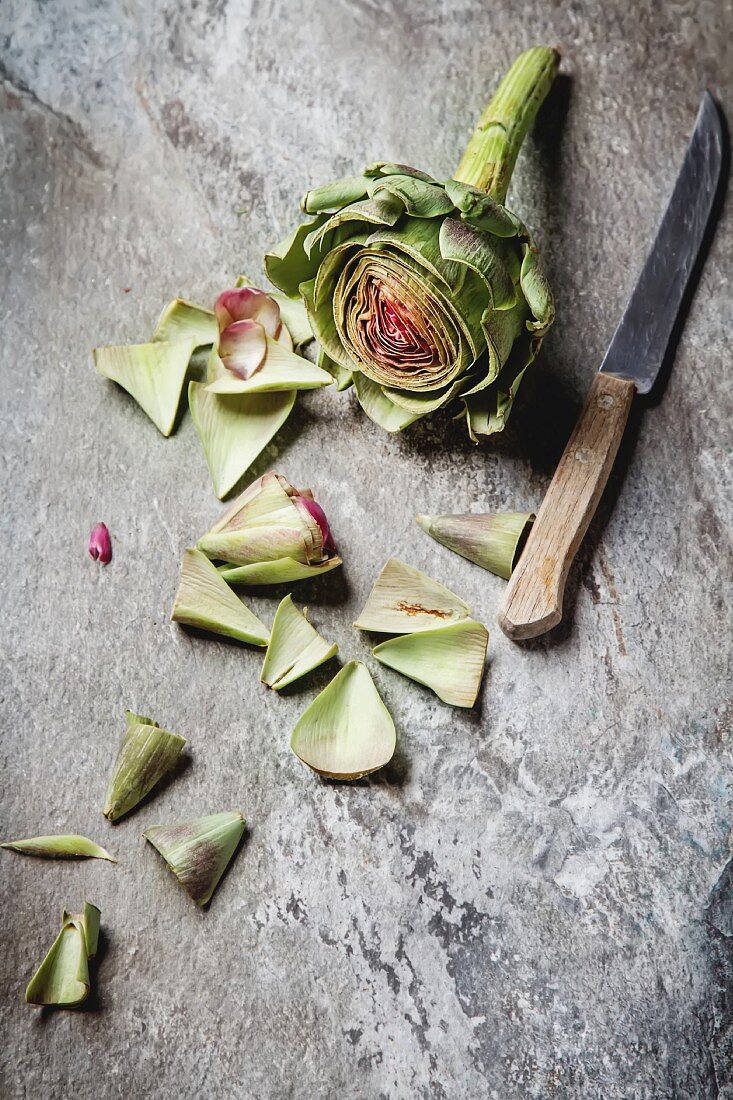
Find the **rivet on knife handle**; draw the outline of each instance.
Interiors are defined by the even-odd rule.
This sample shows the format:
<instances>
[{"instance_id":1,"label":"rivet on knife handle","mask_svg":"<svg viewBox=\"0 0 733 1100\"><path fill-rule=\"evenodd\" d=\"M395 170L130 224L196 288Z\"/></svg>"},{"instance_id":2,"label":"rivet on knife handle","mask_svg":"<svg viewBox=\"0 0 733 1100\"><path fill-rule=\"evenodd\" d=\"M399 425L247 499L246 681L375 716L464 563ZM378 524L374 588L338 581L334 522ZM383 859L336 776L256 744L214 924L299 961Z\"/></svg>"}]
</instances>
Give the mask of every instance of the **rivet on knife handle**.
<instances>
[{"instance_id":1,"label":"rivet on knife handle","mask_svg":"<svg viewBox=\"0 0 733 1100\"><path fill-rule=\"evenodd\" d=\"M520 559L509 582L499 620L502 630L512 639L521 640L538 636L558 624L562 616L564 590L570 566L589 525L609 476L627 421L635 389L634 382L600 373L595 377L584 409L564 452L543 502Z\"/></svg>"}]
</instances>

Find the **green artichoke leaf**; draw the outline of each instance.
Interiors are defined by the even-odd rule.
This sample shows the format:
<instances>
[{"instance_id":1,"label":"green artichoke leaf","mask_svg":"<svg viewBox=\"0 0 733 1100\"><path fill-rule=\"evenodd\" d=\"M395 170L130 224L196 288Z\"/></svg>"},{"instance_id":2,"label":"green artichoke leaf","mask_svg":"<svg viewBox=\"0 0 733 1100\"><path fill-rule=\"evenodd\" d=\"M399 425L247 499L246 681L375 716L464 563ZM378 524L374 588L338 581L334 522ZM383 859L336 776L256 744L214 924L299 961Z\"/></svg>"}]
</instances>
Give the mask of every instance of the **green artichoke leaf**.
<instances>
[{"instance_id":1,"label":"green artichoke leaf","mask_svg":"<svg viewBox=\"0 0 733 1100\"><path fill-rule=\"evenodd\" d=\"M221 395L209 392L205 384L191 381L188 389L189 405L194 425L201 443L217 497L221 500L236 484L287 419L294 405L296 394L294 390L256 394Z\"/></svg>"},{"instance_id":2,"label":"green artichoke leaf","mask_svg":"<svg viewBox=\"0 0 733 1100\"><path fill-rule=\"evenodd\" d=\"M376 198L356 202L336 212L304 238L303 247L306 255L310 257L316 248L325 248L325 239L329 233L350 222L365 223L377 225L394 225L404 213L404 204L389 195L381 195Z\"/></svg>"},{"instance_id":3,"label":"green artichoke leaf","mask_svg":"<svg viewBox=\"0 0 733 1100\"><path fill-rule=\"evenodd\" d=\"M218 327L214 312L184 299L178 298L170 302L162 311L154 330L152 342L170 342L178 340L193 339L195 348L212 344L217 339Z\"/></svg>"},{"instance_id":4,"label":"green artichoke leaf","mask_svg":"<svg viewBox=\"0 0 733 1100\"><path fill-rule=\"evenodd\" d=\"M440 280L452 294L459 290L465 278L466 266L443 258L440 247L440 222L436 219L413 218L409 217L398 228L390 227L381 228L372 233L365 242L367 247L382 247L386 245L392 246L395 252L404 252L418 264L424 267L436 278Z\"/></svg>"},{"instance_id":5,"label":"green artichoke leaf","mask_svg":"<svg viewBox=\"0 0 733 1100\"><path fill-rule=\"evenodd\" d=\"M444 702L450 705L469 708L475 704L482 680L489 636L485 627L471 618L457 623L451 623L418 633L399 636L387 640L373 648L373 655L383 664L432 690Z\"/></svg>"},{"instance_id":6,"label":"green artichoke leaf","mask_svg":"<svg viewBox=\"0 0 733 1100\"><path fill-rule=\"evenodd\" d=\"M420 392L402 390L394 388L384 387L382 392L392 402L400 408L419 417L427 415L446 405L458 395L459 395L466 385L466 374L464 373L447 386L438 391Z\"/></svg>"},{"instance_id":7,"label":"green artichoke leaf","mask_svg":"<svg viewBox=\"0 0 733 1100\"><path fill-rule=\"evenodd\" d=\"M347 370L334 360L330 358L324 349L320 347L317 361L319 368L326 371L331 374L336 384L336 390L340 392L350 387L353 383L353 371Z\"/></svg>"},{"instance_id":8,"label":"green artichoke leaf","mask_svg":"<svg viewBox=\"0 0 733 1100\"><path fill-rule=\"evenodd\" d=\"M374 178L384 176L400 175L410 177L430 183L435 183L439 182L429 175L421 171L406 165L390 162L373 162L365 167L363 174L367 177Z\"/></svg>"},{"instance_id":9,"label":"green artichoke leaf","mask_svg":"<svg viewBox=\"0 0 733 1100\"><path fill-rule=\"evenodd\" d=\"M381 768L392 758L396 745L396 733L393 721L376 688L368 670L360 661L349 661L303 713L295 726L291 739L291 749L304 763L321 775L338 780L354 780Z\"/></svg>"},{"instance_id":10,"label":"green artichoke leaf","mask_svg":"<svg viewBox=\"0 0 733 1100\"><path fill-rule=\"evenodd\" d=\"M554 300L549 283L539 260L538 254L529 244L525 244L520 277L520 285L531 311L536 321L527 321L527 328L539 335L544 335L551 325L555 316Z\"/></svg>"},{"instance_id":11,"label":"green artichoke leaf","mask_svg":"<svg viewBox=\"0 0 733 1100\"><path fill-rule=\"evenodd\" d=\"M301 612L293 602L292 597L289 593L283 598L276 611L270 640L259 680L277 691L291 684L335 656L338 651L338 645L329 643L320 635L309 621L306 608Z\"/></svg>"},{"instance_id":12,"label":"green artichoke leaf","mask_svg":"<svg viewBox=\"0 0 733 1100\"><path fill-rule=\"evenodd\" d=\"M307 191L301 200L301 209L304 213L311 214L337 210L344 206L351 204L365 197L368 192L368 181L365 175L341 178Z\"/></svg>"},{"instance_id":13,"label":"green artichoke leaf","mask_svg":"<svg viewBox=\"0 0 733 1100\"><path fill-rule=\"evenodd\" d=\"M508 360L516 339L525 333L525 324L528 314L527 304L521 297L513 309L504 311L494 311L488 308L482 319L482 327L486 336L489 360L488 369L471 388L465 388L463 392L465 396L479 392L492 384Z\"/></svg>"},{"instance_id":14,"label":"green artichoke leaf","mask_svg":"<svg viewBox=\"0 0 733 1100\"><path fill-rule=\"evenodd\" d=\"M227 394L249 394L317 389L332 383L331 377L312 362L294 353L270 337L266 335L267 353L263 365L248 378L244 379L227 369L214 349L210 355L207 376L207 390L212 393Z\"/></svg>"},{"instance_id":15,"label":"green artichoke leaf","mask_svg":"<svg viewBox=\"0 0 733 1100\"><path fill-rule=\"evenodd\" d=\"M270 631L236 595L204 553L196 549L189 548L184 550L179 586L174 601L171 617L172 621L229 637L256 646L266 646L270 639Z\"/></svg>"},{"instance_id":16,"label":"green artichoke leaf","mask_svg":"<svg viewBox=\"0 0 733 1100\"><path fill-rule=\"evenodd\" d=\"M517 296L510 274L497 250L490 234L475 228L457 218L445 217L440 228L440 245L441 253L445 259L464 264L482 279L489 293L491 306L495 310L510 309L516 304Z\"/></svg>"},{"instance_id":17,"label":"green artichoke leaf","mask_svg":"<svg viewBox=\"0 0 733 1100\"><path fill-rule=\"evenodd\" d=\"M435 183L431 183L406 175L391 175L374 179L370 182L369 195L375 200L386 194L401 202L406 210L412 217L429 219L445 215L454 209L453 204L442 187Z\"/></svg>"},{"instance_id":18,"label":"green artichoke leaf","mask_svg":"<svg viewBox=\"0 0 733 1100\"><path fill-rule=\"evenodd\" d=\"M210 901L226 868L235 854L245 829L245 819L240 812L226 812L168 825L151 826L142 835L160 853L170 870L192 899L201 907Z\"/></svg>"},{"instance_id":19,"label":"green artichoke leaf","mask_svg":"<svg viewBox=\"0 0 733 1100\"><path fill-rule=\"evenodd\" d=\"M78 859L97 858L116 863L116 859L104 849L84 836L75 834L65 835L45 835L24 839L3 842L0 847L20 853L41 858L58 859Z\"/></svg>"},{"instance_id":20,"label":"green artichoke leaf","mask_svg":"<svg viewBox=\"0 0 733 1100\"><path fill-rule=\"evenodd\" d=\"M373 382L360 372L354 372L353 378L354 386L359 403L365 414L375 423L385 431L392 433L401 431L410 424L419 418L421 414L401 409L391 400L380 386Z\"/></svg>"},{"instance_id":21,"label":"green artichoke leaf","mask_svg":"<svg viewBox=\"0 0 733 1100\"><path fill-rule=\"evenodd\" d=\"M328 214L319 214L312 221L301 224L290 234L265 254L264 263L266 273L271 282L289 298L297 298L299 283L315 278L322 256L318 254L307 254L304 248L304 241L315 230L328 220Z\"/></svg>"},{"instance_id":22,"label":"green artichoke leaf","mask_svg":"<svg viewBox=\"0 0 733 1100\"><path fill-rule=\"evenodd\" d=\"M334 318L331 302L328 298L321 302L317 297L319 286L317 279L301 285L300 290L307 308L310 321L317 340L329 358L345 372L350 372L354 365L341 344ZM327 277L342 253L335 249L325 260L319 273L319 278L325 273ZM333 284L338 274L337 269L333 277Z\"/></svg>"},{"instance_id":23,"label":"green artichoke leaf","mask_svg":"<svg viewBox=\"0 0 733 1100\"><path fill-rule=\"evenodd\" d=\"M474 227L502 238L515 237L518 233L518 220L501 204L479 189L452 179L445 182L445 192L460 213L463 220Z\"/></svg>"},{"instance_id":24,"label":"green artichoke leaf","mask_svg":"<svg viewBox=\"0 0 733 1100\"><path fill-rule=\"evenodd\" d=\"M164 436L171 436L188 367L196 342L194 336L181 340L152 342L147 344L97 348L93 350L94 366L101 375L115 382L131 395Z\"/></svg>"},{"instance_id":25,"label":"green artichoke leaf","mask_svg":"<svg viewBox=\"0 0 733 1100\"><path fill-rule=\"evenodd\" d=\"M527 368L533 361L538 353L541 340L522 337L516 342L509 359L493 386L472 394L466 394L462 396L469 435L473 442L478 443L480 436L487 436L504 430L522 379Z\"/></svg>"},{"instance_id":26,"label":"green artichoke leaf","mask_svg":"<svg viewBox=\"0 0 733 1100\"><path fill-rule=\"evenodd\" d=\"M329 571L342 565L342 559L336 555L318 565L308 565L289 557L240 565L232 563L226 563L218 568L218 572L229 585L253 586L289 583L300 580L317 578Z\"/></svg>"}]
</instances>

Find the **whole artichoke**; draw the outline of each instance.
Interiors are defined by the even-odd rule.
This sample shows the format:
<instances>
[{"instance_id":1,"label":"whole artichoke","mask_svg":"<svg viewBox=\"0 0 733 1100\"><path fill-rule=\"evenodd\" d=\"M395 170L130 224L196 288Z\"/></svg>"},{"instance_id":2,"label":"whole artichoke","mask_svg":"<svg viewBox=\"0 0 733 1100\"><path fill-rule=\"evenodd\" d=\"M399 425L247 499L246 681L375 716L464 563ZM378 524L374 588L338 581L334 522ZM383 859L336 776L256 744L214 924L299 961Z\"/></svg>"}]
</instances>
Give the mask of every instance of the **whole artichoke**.
<instances>
[{"instance_id":1,"label":"whole artichoke","mask_svg":"<svg viewBox=\"0 0 733 1100\"><path fill-rule=\"evenodd\" d=\"M534 48L521 55L505 77L479 123L454 178L444 182L402 164L380 162L367 166L361 175L341 179L309 191L301 202L302 211L315 216L265 256L269 279L289 297L303 296L314 333L322 346L321 361L343 389L353 381L360 402L370 418L392 432L441 407L452 405L459 416L465 415L472 440L503 429L525 368L532 362L554 317L553 298L527 228L503 203L520 144L556 74L560 56L552 49Z\"/></svg>"}]
</instances>

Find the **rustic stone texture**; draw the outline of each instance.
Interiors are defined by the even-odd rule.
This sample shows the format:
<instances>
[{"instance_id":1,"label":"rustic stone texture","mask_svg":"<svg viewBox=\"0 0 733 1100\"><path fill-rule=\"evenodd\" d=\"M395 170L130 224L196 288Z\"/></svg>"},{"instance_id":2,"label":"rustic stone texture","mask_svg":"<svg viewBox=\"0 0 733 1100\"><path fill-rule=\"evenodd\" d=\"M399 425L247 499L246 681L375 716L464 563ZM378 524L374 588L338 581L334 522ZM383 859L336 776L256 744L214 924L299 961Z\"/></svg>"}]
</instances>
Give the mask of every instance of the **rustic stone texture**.
<instances>
[{"instance_id":1,"label":"rustic stone texture","mask_svg":"<svg viewBox=\"0 0 733 1100\"><path fill-rule=\"evenodd\" d=\"M718 229L663 401L634 419L622 461L571 579L569 620L551 637L517 648L493 627L504 584L435 544L414 526L413 513L536 507L633 282L668 194L706 81L733 104L730 2L572 4L329 0L266 3L6 0L2 10L3 479L0 500L2 555L3 836L82 831L120 856L120 865L44 863L3 852L2 1095L315 1097L694 1098L733 1096L730 1055L733 1020L729 835L731 826L730 589L730 217ZM369 657L368 641L349 626L382 562L393 552L452 585L492 629L488 679L477 713L458 712L371 661L399 729L399 755L385 773L349 787L316 780L288 750L288 730L330 670L323 669L280 699L258 685L259 653L187 634L167 623L181 551L218 513L190 419L166 442L125 394L92 373L91 346L144 339L164 302L178 293L206 303L242 269L257 276L264 247L288 230L304 187L386 156L449 174L504 62L522 46L544 41L562 45L567 72L519 162L512 202L538 232L558 296L559 318L505 437L479 451L444 417L389 438L357 412L350 394L307 395L254 472L274 466L323 500L347 564L341 576L293 589L344 656ZM192 904L139 834L148 824L236 808L251 821L245 844L206 914ZM88 898L103 909L104 944L91 1011L44 1016L22 1004L23 988L56 933L59 909ZM112 829L100 813L126 705L189 738L192 764L145 806ZM115 560L104 570L85 556L89 529L102 518L112 530ZM277 604L261 591L250 602L267 619Z\"/></svg>"}]
</instances>

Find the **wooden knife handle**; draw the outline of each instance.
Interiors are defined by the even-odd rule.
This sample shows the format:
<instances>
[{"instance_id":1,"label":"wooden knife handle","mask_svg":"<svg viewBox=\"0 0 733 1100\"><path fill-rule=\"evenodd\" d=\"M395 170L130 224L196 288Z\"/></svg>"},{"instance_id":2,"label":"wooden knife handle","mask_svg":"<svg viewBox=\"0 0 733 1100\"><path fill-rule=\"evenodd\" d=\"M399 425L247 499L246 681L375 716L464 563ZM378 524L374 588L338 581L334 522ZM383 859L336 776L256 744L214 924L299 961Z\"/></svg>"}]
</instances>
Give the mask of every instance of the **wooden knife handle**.
<instances>
[{"instance_id":1,"label":"wooden knife handle","mask_svg":"<svg viewBox=\"0 0 733 1100\"><path fill-rule=\"evenodd\" d=\"M600 373L594 379L582 415L575 427L557 468L518 563L509 581L499 618L500 627L511 639L520 640L535 637L553 628L561 620L564 590L570 566L590 523L609 476L628 418L635 389L634 382Z\"/></svg>"}]
</instances>

